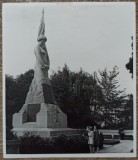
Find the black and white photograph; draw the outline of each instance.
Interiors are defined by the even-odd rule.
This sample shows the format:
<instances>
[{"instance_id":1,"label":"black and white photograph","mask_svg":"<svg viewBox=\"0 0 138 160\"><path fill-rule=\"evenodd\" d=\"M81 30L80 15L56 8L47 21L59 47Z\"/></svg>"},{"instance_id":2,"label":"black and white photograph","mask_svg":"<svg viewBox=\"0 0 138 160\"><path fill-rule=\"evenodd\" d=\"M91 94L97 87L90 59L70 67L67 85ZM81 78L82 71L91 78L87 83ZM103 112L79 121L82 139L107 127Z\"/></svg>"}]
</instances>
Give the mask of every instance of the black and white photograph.
<instances>
[{"instance_id":1,"label":"black and white photograph","mask_svg":"<svg viewBox=\"0 0 138 160\"><path fill-rule=\"evenodd\" d=\"M136 25L135 2L48 2L40 3L36 3L3 3L2 8L2 26L3 48L3 150L5 158L25 158L70 157L136 157Z\"/></svg>"}]
</instances>

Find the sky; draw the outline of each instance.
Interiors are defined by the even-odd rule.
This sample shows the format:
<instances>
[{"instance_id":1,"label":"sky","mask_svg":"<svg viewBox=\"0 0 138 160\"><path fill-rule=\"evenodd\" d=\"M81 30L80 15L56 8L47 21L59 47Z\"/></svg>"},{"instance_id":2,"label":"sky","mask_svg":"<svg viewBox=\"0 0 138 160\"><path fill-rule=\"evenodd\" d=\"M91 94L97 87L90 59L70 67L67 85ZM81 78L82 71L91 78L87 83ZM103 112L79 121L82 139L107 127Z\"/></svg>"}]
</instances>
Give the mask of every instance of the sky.
<instances>
[{"instance_id":1,"label":"sky","mask_svg":"<svg viewBox=\"0 0 138 160\"><path fill-rule=\"evenodd\" d=\"M135 36L135 10L134 3L82 3L63 3L26 3L22 4L18 3L6 4L3 5L3 54L4 70L6 74L9 74L15 77L29 70L34 68L36 59L34 53L34 48L37 44L37 36L42 12L42 8L44 8L45 14L45 34L48 39L46 43L47 48L50 59L50 67L49 74L63 67L65 63L66 63L71 71L79 71L81 67L85 71L91 74L95 71L103 70L106 68L110 71L116 65L119 69L119 74L118 78L120 85L120 89L126 88L126 93L133 93L133 81L129 72L125 66L131 56L132 49L131 46L132 41L131 36Z\"/></svg>"}]
</instances>

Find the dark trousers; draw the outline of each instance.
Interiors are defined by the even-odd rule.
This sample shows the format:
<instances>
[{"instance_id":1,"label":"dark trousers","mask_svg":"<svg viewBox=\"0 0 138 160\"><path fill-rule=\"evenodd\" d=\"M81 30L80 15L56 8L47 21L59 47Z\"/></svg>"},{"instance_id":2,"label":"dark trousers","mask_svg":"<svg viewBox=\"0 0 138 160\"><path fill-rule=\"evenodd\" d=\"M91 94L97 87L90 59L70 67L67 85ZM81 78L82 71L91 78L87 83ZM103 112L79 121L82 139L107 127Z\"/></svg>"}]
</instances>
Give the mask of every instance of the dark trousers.
<instances>
[{"instance_id":1,"label":"dark trousers","mask_svg":"<svg viewBox=\"0 0 138 160\"><path fill-rule=\"evenodd\" d=\"M94 143L94 151L97 151L97 147L98 147L96 143Z\"/></svg>"}]
</instances>

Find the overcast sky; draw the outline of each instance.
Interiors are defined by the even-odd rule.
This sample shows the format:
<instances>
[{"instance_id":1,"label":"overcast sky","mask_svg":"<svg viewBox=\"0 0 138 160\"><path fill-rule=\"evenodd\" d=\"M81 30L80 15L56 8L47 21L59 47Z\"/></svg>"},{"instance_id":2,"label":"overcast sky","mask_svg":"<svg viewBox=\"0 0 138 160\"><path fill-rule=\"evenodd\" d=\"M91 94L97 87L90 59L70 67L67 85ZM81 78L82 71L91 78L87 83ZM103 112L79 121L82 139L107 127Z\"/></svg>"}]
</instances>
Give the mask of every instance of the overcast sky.
<instances>
[{"instance_id":1,"label":"overcast sky","mask_svg":"<svg viewBox=\"0 0 138 160\"><path fill-rule=\"evenodd\" d=\"M34 48L37 44L37 38L42 10L44 6L45 14L46 36L48 40L46 44L51 62L49 74L53 71L57 71L58 67L62 68L66 62L71 71L79 71L81 67L85 71L92 73L95 71L102 70L105 68L111 70L115 65L119 67L119 71L120 73L118 77L121 87L121 89L126 88L127 93L131 93L133 89L132 87L133 81L129 72L125 67L131 55L132 50L131 45L131 36L134 36L135 31L134 22L135 17L134 4L130 3L124 3L116 5L113 3L102 3L102 5L98 3L52 3L16 4L4 4L3 11L3 42L4 63L5 73L15 76L34 68L35 61Z\"/></svg>"}]
</instances>

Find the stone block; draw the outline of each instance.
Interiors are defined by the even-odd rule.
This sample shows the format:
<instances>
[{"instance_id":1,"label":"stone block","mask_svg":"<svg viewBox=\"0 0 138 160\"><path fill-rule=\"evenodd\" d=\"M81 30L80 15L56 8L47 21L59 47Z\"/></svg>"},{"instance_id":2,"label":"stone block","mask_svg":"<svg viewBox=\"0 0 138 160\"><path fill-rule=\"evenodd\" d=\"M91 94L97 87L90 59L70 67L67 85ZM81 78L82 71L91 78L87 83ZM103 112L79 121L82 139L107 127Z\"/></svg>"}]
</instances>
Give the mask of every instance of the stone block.
<instances>
[{"instance_id":1,"label":"stone block","mask_svg":"<svg viewBox=\"0 0 138 160\"><path fill-rule=\"evenodd\" d=\"M67 116L64 114L59 114L60 118L60 122L63 128L66 128L67 126Z\"/></svg>"},{"instance_id":2,"label":"stone block","mask_svg":"<svg viewBox=\"0 0 138 160\"><path fill-rule=\"evenodd\" d=\"M54 126L54 114L50 112L48 112L47 117L48 115L47 122L48 122L47 125L48 128L53 128Z\"/></svg>"},{"instance_id":3,"label":"stone block","mask_svg":"<svg viewBox=\"0 0 138 160\"><path fill-rule=\"evenodd\" d=\"M44 97L44 102L48 104L56 104L53 93L52 86L49 84L42 84L42 86Z\"/></svg>"},{"instance_id":4,"label":"stone block","mask_svg":"<svg viewBox=\"0 0 138 160\"><path fill-rule=\"evenodd\" d=\"M13 124L12 122L13 128L18 128L22 127L23 121L23 113L15 113L13 116Z\"/></svg>"},{"instance_id":5,"label":"stone block","mask_svg":"<svg viewBox=\"0 0 138 160\"><path fill-rule=\"evenodd\" d=\"M48 127L47 120L47 112L41 113L39 112L37 115L36 121L37 127L41 128L46 127L47 128Z\"/></svg>"}]
</instances>

